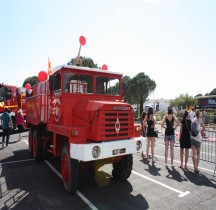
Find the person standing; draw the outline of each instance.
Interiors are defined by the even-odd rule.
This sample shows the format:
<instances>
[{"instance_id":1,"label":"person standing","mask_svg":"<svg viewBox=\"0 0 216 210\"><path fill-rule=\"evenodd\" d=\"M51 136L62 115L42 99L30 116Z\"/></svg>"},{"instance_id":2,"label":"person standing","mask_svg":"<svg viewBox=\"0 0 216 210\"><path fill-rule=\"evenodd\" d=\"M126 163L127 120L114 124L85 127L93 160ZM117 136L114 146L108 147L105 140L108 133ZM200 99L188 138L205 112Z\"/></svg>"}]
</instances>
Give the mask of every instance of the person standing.
<instances>
[{"instance_id":1,"label":"person standing","mask_svg":"<svg viewBox=\"0 0 216 210\"><path fill-rule=\"evenodd\" d=\"M153 164L155 163L154 158L154 151L155 135L155 130L154 130L155 128L156 120L153 114L153 108L151 107L149 107L148 112L143 122L143 126L146 126L147 128L147 134L146 132L147 140L147 145L146 152L147 162L149 162L149 149L151 146L152 163Z\"/></svg>"},{"instance_id":2,"label":"person standing","mask_svg":"<svg viewBox=\"0 0 216 210\"><path fill-rule=\"evenodd\" d=\"M161 127L165 128L165 135L164 139L165 143L165 164L166 168L168 166L167 162L168 154L168 148L170 147L171 165L173 167L175 166L173 162L174 156L174 152L175 134L175 129L177 128L178 124L178 120L176 116L173 113L172 107L168 107L168 114L164 116L164 117L161 123Z\"/></svg>"},{"instance_id":3,"label":"person standing","mask_svg":"<svg viewBox=\"0 0 216 210\"><path fill-rule=\"evenodd\" d=\"M8 146L10 135L10 128L12 125L11 117L9 113L8 112L8 108L5 108L5 110L3 114L1 116L1 123L3 132L2 141L2 147L4 147L5 138L6 136L6 146Z\"/></svg>"},{"instance_id":4,"label":"person standing","mask_svg":"<svg viewBox=\"0 0 216 210\"><path fill-rule=\"evenodd\" d=\"M204 131L205 129L205 127L203 123L201 117L200 119L200 114L199 110L196 110L195 117L192 121L192 125L193 123L197 123L197 128L199 132L197 136L191 136L191 146L193 155L192 158L194 167L194 171L195 173L199 173L199 166L200 156L201 140L202 142L201 130Z\"/></svg>"},{"instance_id":5,"label":"person standing","mask_svg":"<svg viewBox=\"0 0 216 210\"><path fill-rule=\"evenodd\" d=\"M22 116L22 111L23 110L19 109L17 114L16 117L16 124L18 128L19 136L18 135L18 140L21 140L21 132L23 131L24 119L23 114Z\"/></svg>"},{"instance_id":6,"label":"person standing","mask_svg":"<svg viewBox=\"0 0 216 210\"><path fill-rule=\"evenodd\" d=\"M185 152L185 162L184 169L188 169L187 168L187 165L189 153L189 149L191 148L190 138L191 128L191 120L190 120L188 111L185 111L183 117L182 122L181 120L180 135L180 159L181 163L180 168L182 168L183 170L183 156Z\"/></svg>"},{"instance_id":7,"label":"person standing","mask_svg":"<svg viewBox=\"0 0 216 210\"><path fill-rule=\"evenodd\" d=\"M204 109L202 109L202 121L205 125L206 121L206 113Z\"/></svg>"},{"instance_id":8,"label":"person standing","mask_svg":"<svg viewBox=\"0 0 216 210\"><path fill-rule=\"evenodd\" d=\"M190 120L192 121L195 116L195 108L193 107L189 114Z\"/></svg>"},{"instance_id":9,"label":"person standing","mask_svg":"<svg viewBox=\"0 0 216 210\"><path fill-rule=\"evenodd\" d=\"M142 136L145 137L146 137L146 126L143 125L143 122L146 116L146 112L144 111L143 111L140 118L142 129Z\"/></svg>"}]
</instances>

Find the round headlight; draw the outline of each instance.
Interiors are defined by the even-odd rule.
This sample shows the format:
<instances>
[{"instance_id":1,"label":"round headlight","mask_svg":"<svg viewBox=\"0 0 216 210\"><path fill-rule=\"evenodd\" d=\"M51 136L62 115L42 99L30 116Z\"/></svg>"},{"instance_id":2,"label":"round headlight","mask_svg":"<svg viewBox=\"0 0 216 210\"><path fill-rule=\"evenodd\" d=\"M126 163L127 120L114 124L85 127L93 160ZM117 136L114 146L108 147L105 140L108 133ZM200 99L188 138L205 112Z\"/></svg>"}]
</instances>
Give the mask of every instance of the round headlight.
<instances>
[{"instance_id":1,"label":"round headlight","mask_svg":"<svg viewBox=\"0 0 216 210\"><path fill-rule=\"evenodd\" d=\"M94 146L92 149L92 155L94 158L98 158L100 156L101 150L99 146Z\"/></svg>"}]
</instances>

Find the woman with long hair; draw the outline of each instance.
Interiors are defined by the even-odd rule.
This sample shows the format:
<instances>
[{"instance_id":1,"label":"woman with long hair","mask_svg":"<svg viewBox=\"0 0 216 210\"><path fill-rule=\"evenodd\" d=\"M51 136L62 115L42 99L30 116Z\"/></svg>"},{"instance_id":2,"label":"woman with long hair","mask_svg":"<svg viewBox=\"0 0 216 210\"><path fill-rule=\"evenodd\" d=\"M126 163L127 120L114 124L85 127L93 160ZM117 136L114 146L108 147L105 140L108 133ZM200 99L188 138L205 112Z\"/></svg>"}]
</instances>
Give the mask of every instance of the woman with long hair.
<instances>
[{"instance_id":1,"label":"woman with long hair","mask_svg":"<svg viewBox=\"0 0 216 210\"><path fill-rule=\"evenodd\" d=\"M180 168L182 168L183 170L183 155L185 152L185 162L184 169L188 169L187 168L187 165L189 153L189 149L191 148L190 138L191 128L191 122L188 111L185 111L183 117L183 118L181 122L180 133L180 139L179 137L180 143L180 159L181 163Z\"/></svg>"},{"instance_id":2,"label":"woman with long hair","mask_svg":"<svg viewBox=\"0 0 216 210\"><path fill-rule=\"evenodd\" d=\"M142 136L145 137L146 137L146 126L143 126L143 122L146 116L146 112L144 111L143 111L140 117L142 128Z\"/></svg>"},{"instance_id":3,"label":"woman with long hair","mask_svg":"<svg viewBox=\"0 0 216 210\"><path fill-rule=\"evenodd\" d=\"M197 124L197 127L198 131L199 131L197 136L193 136L193 132L190 141L191 139L191 146L193 155L192 158L194 166L194 171L195 173L199 173L199 168L200 154L201 142L202 140L201 131L204 131L205 129L205 127L203 123L201 117L200 119L200 114L199 110L196 110L195 116L193 120L192 119L192 124L195 123Z\"/></svg>"},{"instance_id":4,"label":"woman with long hair","mask_svg":"<svg viewBox=\"0 0 216 210\"><path fill-rule=\"evenodd\" d=\"M178 121L177 117L173 114L173 111L171 107L168 107L168 114L164 116L164 117L161 123L161 127L165 128L165 135L164 139L165 143L165 164L166 168L168 166L167 162L168 154L168 149L170 145L171 166L173 167L176 165L173 163L174 157L174 152L175 134L175 129L176 129L178 125Z\"/></svg>"},{"instance_id":5,"label":"woman with long hair","mask_svg":"<svg viewBox=\"0 0 216 210\"><path fill-rule=\"evenodd\" d=\"M147 128L147 134L146 132L147 139L147 143L146 152L147 162L149 162L149 149L151 146L152 164L154 164L155 163L154 158L154 151L155 135L155 130L154 130L155 128L156 120L153 113L153 108L151 107L149 107L147 114L143 122L143 126L146 126Z\"/></svg>"}]
</instances>

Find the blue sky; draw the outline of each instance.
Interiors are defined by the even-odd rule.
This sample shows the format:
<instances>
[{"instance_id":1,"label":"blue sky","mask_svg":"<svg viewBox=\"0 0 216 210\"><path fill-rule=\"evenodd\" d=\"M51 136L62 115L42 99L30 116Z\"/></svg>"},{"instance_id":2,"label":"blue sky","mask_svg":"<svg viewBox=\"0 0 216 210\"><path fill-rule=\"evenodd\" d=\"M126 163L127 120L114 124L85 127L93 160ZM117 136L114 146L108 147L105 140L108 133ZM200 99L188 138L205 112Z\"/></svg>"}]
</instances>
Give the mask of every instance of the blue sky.
<instances>
[{"instance_id":1,"label":"blue sky","mask_svg":"<svg viewBox=\"0 0 216 210\"><path fill-rule=\"evenodd\" d=\"M92 58L100 66L107 64L109 70L122 73L131 77L142 71L157 83L156 91L148 97L171 99L186 93L193 96L199 93L204 94L216 88L215 80L216 64L216 0L210 0L90 0L18 0L0 0L0 82L21 86L26 77L37 75L40 70L47 70L49 56L53 67L58 65L65 64L73 57L77 55L79 47L79 36L84 35L87 41L86 45L82 48L81 55Z\"/></svg>"}]
</instances>

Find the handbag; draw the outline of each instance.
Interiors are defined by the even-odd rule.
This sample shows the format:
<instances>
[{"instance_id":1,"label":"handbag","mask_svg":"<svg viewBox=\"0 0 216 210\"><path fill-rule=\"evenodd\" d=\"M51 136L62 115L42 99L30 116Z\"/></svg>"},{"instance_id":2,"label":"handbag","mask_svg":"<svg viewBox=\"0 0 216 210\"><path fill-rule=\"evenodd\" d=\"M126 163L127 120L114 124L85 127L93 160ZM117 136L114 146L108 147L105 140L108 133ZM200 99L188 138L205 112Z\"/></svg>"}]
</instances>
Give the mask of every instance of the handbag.
<instances>
[{"instance_id":1,"label":"handbag","mask_svg":"<svg viewBox=\"0 0 216 210\"><path fill-rule=\"evenodd\" d=\"M154 137L158 138L158 132L154 130L153 132L154 136Z\"/></svg>"}]
</instances>

